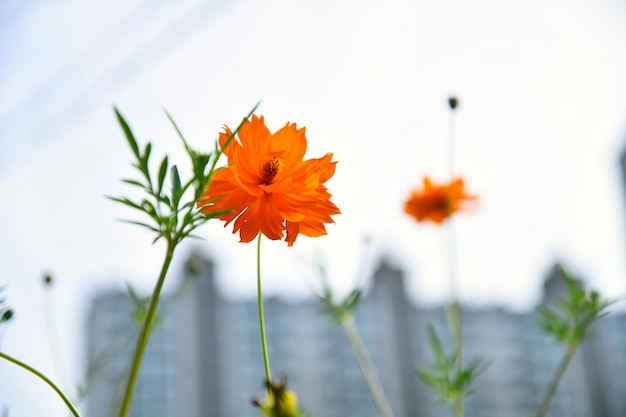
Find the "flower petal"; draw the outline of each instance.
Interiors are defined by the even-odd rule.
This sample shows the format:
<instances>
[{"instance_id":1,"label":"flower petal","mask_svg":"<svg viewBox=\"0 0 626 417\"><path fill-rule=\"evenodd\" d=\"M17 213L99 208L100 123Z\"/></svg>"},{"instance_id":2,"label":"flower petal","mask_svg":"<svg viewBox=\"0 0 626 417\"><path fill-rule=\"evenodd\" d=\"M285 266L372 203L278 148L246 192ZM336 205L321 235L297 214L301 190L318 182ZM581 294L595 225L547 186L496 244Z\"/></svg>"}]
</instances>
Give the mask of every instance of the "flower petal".
<instances>
[{"instance_id":1,"label":"flower petal","mask_svg":"<svg viewBox=\"0 0 626 417\"><path fill-rule=\"evenodd\" d=\"M218 213L218 217L227 225L233 221L233 233L239 232L241 242L251 242L260 232L274 240L282 239L285 233L288 245L292 246L299 233L309 236L320 236L326 234L325 223L333 223L332 215L339 214L339 209L330 201L331 195L323 184L334 175L336 162L331 162L331 152L320 158L303 161L307 146L305 128L298 129L295 124L288 123L272 135L265 125L263 117L253 115L251 119L243 123L236 137L226 146L228 140L232 133L227 126L218 139L228 158L229 165L216 171L209 186L198 204L202 212L208 215Z\"/></svg>"}]
</instances>

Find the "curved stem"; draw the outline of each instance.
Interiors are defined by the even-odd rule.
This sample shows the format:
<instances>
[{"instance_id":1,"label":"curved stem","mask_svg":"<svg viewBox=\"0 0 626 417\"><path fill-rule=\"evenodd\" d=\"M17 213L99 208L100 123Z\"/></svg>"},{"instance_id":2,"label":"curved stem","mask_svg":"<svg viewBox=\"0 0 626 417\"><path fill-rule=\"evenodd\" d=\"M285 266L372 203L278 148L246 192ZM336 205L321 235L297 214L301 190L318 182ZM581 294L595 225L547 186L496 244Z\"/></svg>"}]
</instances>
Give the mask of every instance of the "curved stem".
<instances>
[{"instance_id":1,"label":"curved stem","mask_svg":"<svg viewBox=\"0 0 626 417\"><path fill-rule=\"evenodd\" d=\"M261 277L261 262L260 253L262 234L259 232L257 243L257 292L260 330L264 364L266 379L268 382L272 382L271 376L269 360L266 337L263 304Z\"/></svg>"},{"instance_id":2,"label":"curved stem","mask_svg":"<svg viewBox=\"0 0 626 417\"><path fill-rule=\"evenodd\" d=\"M128 415L142 360L146 349L159 302L160 296L167 272L173 257L175 244L169 241L166 254L157 283L154 289L146 317L140 332L132 360L130 371L119 416L124 417Z\"/></svg>"},{"instance_id":3,"label":"curved stem","mask_svg":"<svg viewBox=\"0 0 626 417\"><path fill-rule=\"evenodd\" d=\"M393 417L393 413L376 373L373 365L358 331L354 318L351 314L345 314L340 321L357 359L358 363L370 392L381 417Z\"/></svg>"},{"instance_id":4,"label":"curved stem","mask_svg":"<svg viewBox=\"0 0 626 417\"><path fill-rule=\"evenodd\" d=\"M81 417L78 411L67 396L62 392L58 386L53 383L50 379L40 372L28 365L4 353L0 352L0 357L28 371L32 373L41 379L49 385L61 398L65 403L75 417Z\"/></svg>"},{"instance_id":5,"label":"curved stem","mask_svg":"<svg viewBox=\"0 0 626 417\"><path fill-rule=\"evenodd\" d=\"M554 377L546 393L546 395L536 416L539 417L544 417L546 415L563 376L576 351L577 345L570 345L564 357L558 367Z\"/></svg>"}]
</instances>

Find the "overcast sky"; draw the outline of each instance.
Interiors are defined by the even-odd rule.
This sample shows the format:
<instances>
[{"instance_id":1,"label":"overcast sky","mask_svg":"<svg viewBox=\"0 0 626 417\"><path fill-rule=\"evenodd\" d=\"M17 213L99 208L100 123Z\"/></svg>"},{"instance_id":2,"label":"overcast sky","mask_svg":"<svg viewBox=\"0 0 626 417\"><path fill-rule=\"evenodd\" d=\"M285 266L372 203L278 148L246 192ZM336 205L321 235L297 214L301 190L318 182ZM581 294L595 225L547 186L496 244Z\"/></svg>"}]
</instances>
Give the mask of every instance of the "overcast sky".
<instances>
[{"instance_id":1,"label":"overcast sky","mask_svg":"<svg viewBox=\"0 0 626 417\"><path fill-rule=\"evenodd\" d=\"M624 184L617 161L626 143L626 5L622 0L436 1L287 1L155 2L133 0L98 2L4 1L0 7L0 282L17 318L0 333L1 348L56 376L47 343L40 277L48 271L57 278L52 303L70 380L83 372L83 332L89 299L101 288L121 287L127 280L148 291L154 282L163 254L163 246L150 246L151 235L115 220L135 214L103 198L129 192L118 180L133 175L130 152L112 113L113 104L125 115L140 142L153 141L155 157L166 153L184 170L187 166L177 137L162 111L167 108L194 147L210 150L223 124L235 126L257 101L271 131L290 121L307 128L309 158L333 152L338 163L336 174L327 184L341 213L325 238L300 237L292 249L283 242L264 242L263 266L267 292L292 297L308 296L317 282L312 264L322 259L338 292L353 286L364 259L370 269L383 257L405 271L410 298L419 303L438 303L447 297L443 234L438 227L419 225L402 213L402 203L426 173L436 180L446 180L449 126L448 95L461 98L456 123L455 171L465 176L469 191L481 195L478 210L458 216L456 223L462 298L470 305L504 305L517 311L532 308L539 297L542 278L558 260L611 297L626 292ZM255 250L216 221L200 230L207 241L183 246L171 270L173 283L186 256L195 248L216 258L220 286L228 297L251 297L255 283ZM11 417L41 415L40 410L64 412L59 400L29 375L1 362L0 402L10 405ZM18 402L18 392L41 390L42 402ZM365 256L362 241L368 235L372 245Z\"/></svg>"}]
</instances>

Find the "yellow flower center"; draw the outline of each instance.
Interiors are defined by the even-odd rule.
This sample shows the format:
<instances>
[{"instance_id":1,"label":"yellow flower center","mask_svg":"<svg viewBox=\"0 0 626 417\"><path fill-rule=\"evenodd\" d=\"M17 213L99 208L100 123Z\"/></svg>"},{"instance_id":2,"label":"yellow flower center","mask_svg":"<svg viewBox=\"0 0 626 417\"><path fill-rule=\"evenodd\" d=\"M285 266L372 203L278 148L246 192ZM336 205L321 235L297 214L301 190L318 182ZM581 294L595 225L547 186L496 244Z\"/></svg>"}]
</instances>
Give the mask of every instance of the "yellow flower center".
<instances>
[{"instance_id":1,"label":"yellow flower center","mask_svg":"<svg viewBox=\"0 0 626 417\"><path fill-rule=\"evenodd\" d=\"M277 157L273 157L262 166L262 172L263 178L262 176L261 182L263 185L267 185L271 184L276 175L279 173L283 165L282 158Z\"/></svg>"}]
</instances>

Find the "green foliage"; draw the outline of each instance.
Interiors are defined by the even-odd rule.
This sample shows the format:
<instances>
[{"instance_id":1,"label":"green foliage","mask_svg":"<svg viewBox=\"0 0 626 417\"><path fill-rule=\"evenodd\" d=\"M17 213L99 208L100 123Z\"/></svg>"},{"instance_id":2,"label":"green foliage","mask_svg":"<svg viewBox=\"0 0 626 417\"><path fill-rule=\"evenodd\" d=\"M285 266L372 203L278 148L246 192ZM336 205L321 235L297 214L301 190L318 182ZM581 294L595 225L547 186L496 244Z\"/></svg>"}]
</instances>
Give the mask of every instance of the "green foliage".
<instances>
[{"instance_id":1,"label":"green foliage","mask_svg":"<svg viewBox=\"0 0 626 417\"><path fill-rule=\"evenodd\" d=\"M357 307L362 297L362 291L358 289L355 289L348 294L342 301L335 301L334 297L330 289L327 287L319 298L323 303L325 312L330 315L334 322L339 323L346 317L352 315Z\"/></svg>"},{"instance_id":2,"label":"green foliage","mask_svg":"<svg viewBox=\"0 0 626 417\"><path fill-rule=\"evenodd\" d=\"M327 279L326 271L323 265L318 265L322 286L322 294L318 296L324 307L324 312L330 315L333 321L337 324L341 323L347 316L352 316L360 302L362 297L362 291L359 289L353 289L342 301L336 301Z\"/></svg>"},{"instance_id":3,"label":"green foliage","mask_svg":"<svg viewBox=\"0 0 626 417\"><path fill-rule=\"evenodd\" d=\"M557 340L571 347L575 347L587 337L590 326L595 322L607 314L607 308L616 301L603 299L596 291L585 291L580 284L566 270L560 269L567 288L567 298L558 297L555 301L553 306L541 306L538 310L540 328Z\"/></svg>"},{"instance_id":4,"label":"green foliage","mask_svg":"<svg viewBox=\"0 0 626 417\"><path fill-rule=\"evenodd\" d=\"M144 324L150 304L151 298L150 296L141 296L131 284L127 282L127 291L133 305L133 309L131 313L131 316L137 326L141 328ZM157 312L152 325L154 330L155 329L161 326L164 320L162 316Z\"/></svg>"},{"instance_id":5,"label":"green foliage","mask_svg":"<svg viewBox=\"0 0 626 417\"><path fill-rule=\"evenodd\" d=\"M422 368L416 368L415 371L419 378L435 392L440 397L442 404L452 404L475 392L471 385L479 374L483 372L482 361L478 359L471 360L467 365L462 366L462 357L461 352L455 350L450 354L446 354L442 343L433 326L429 325L427 329L428 336L431 347L435 356L435 360L430 369Z\"/></svg>"},{"instance_id":6,"label":"green foliage","mask_svg":"<svg viewBox=\"0 0 626 417\"><path fill-rule=\"evenodd\" d=\"M192 176L182 181L176 165L172 165L167 155L162 158L155 173L151 175L150 162L152 147L150 141L141 148L131 129L119 111L113 108L135 159L133 165L139 173L139 178L126 178L121 181L139 189L145 194L144 198L133 200L127 197L107 197L112 200L118 202L142 213L145 220L123 220L129 223L145 228L156 234L153 243L162 238L166 240L170 246L174 247L186 237L198 237L192 234L195 229L207 221L224 213L214 213L207 215L196 210L197 203L208 186L225 147L220 149L216 143L214 153L204 153L191 148L170 115L165 112L183 143L192 164ZM242 125L254 112L258 106L257 104L229 138L228 143L232 140Z\"/></svg>"}]
</instances>

